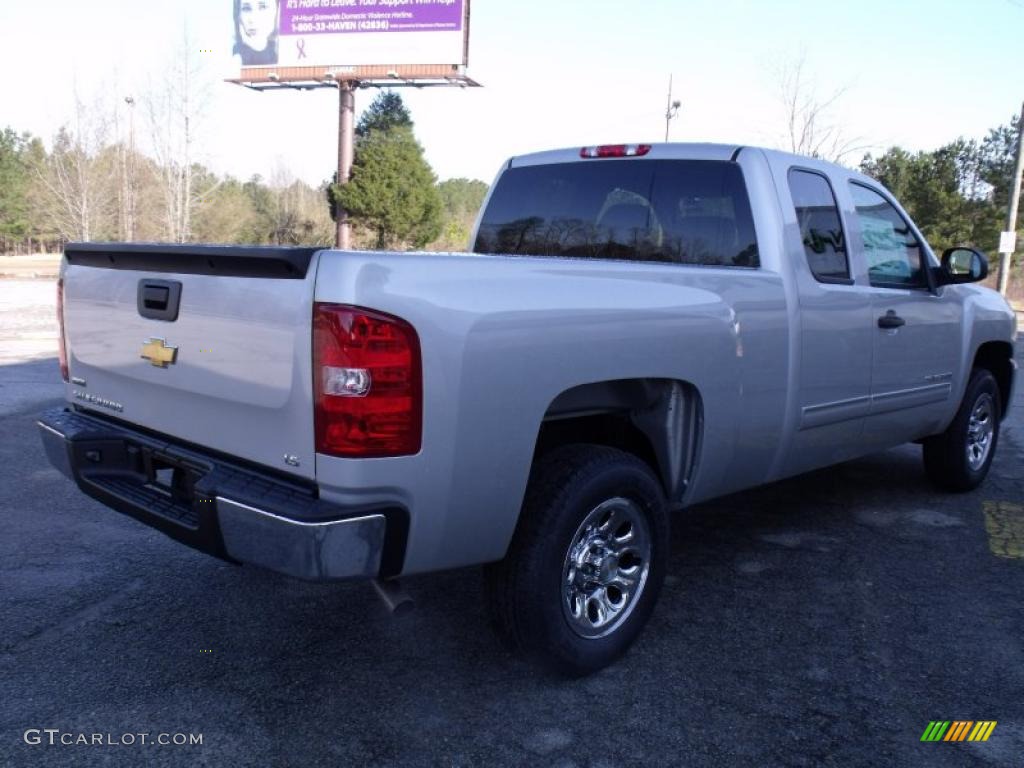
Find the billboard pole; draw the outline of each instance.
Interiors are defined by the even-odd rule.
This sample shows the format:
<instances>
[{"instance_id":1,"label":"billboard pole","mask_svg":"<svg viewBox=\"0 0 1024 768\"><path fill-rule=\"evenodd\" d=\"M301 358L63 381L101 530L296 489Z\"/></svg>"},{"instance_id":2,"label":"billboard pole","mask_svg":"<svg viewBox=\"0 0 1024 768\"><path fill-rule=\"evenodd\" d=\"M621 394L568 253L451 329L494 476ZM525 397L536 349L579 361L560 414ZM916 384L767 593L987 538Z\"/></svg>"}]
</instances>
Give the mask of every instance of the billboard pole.
<instances>
[{"instance_id":1,"label":"billboard pole","mask_svg":"<svg viewBox=\"0 0 1024 768\"><path fill-rule=\"evenodd\" d=\"M337 181L340 186L349 182L354 154L354 91L352 83L343 81L338 83L339 97L338 163ZM336 248L346 250L351 247L351 227L347 213L338 205L336 221Z\"/></svg>"}]
</instances>

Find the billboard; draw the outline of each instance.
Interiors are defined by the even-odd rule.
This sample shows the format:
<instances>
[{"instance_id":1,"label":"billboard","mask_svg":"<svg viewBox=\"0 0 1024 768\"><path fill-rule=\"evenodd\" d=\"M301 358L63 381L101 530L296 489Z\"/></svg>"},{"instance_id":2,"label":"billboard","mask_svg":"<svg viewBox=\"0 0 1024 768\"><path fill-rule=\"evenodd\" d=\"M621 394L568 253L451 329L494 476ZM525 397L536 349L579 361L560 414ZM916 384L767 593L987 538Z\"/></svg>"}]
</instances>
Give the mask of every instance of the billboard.
<instances>
[{"instance_id":1,"label":"billboard","mask_svg":"<svg viewBox=\"0 0 1024 768\"><path fill-rule=\"evenodd\" d=\"M233 52L242 79L262 79L274 71L276 79L318 79L326 71L350 74L354 77L383 69L389 74L393 72L403 77L456 71L467 64L469 0L233 0L234 45Z\"/></svg>"}]
</instances>

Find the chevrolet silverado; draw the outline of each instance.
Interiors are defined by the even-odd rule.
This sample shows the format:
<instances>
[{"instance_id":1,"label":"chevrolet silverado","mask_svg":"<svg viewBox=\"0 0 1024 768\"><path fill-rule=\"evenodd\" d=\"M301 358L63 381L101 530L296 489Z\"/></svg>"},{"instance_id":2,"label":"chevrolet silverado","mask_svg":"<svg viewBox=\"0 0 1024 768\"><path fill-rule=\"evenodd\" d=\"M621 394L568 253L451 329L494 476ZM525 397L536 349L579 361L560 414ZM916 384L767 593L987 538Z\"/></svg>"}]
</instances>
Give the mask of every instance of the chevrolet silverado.
<instances>
[{"instance_id":1,"label":"chevrolet silverado","mask_svg":"<svg viewBox=\"0 0 1024 768\"><path fill-rule=\"evenodd\" d=\"M67 245L58 283L61 359L68 403L38 418L48 457L86 494L203 552L308 580L367 579L394 595L397 577L485 563L489 605L498 630L512 645L572 675L610 664L628 648L650 616L665 576L671 516L699 502L909 442L921 443L926 475L949 491L967 491L982 482L993 458L1016 371L1014 314L998 294L977 284L989 269L982 253L963 247L936 256L894 196L870 177L818 160L748 146L641 144L575 148L514 157L502 168L485 201L467 254L348 252L327 249L95 243Z\"/></svg>"}]
</instances>

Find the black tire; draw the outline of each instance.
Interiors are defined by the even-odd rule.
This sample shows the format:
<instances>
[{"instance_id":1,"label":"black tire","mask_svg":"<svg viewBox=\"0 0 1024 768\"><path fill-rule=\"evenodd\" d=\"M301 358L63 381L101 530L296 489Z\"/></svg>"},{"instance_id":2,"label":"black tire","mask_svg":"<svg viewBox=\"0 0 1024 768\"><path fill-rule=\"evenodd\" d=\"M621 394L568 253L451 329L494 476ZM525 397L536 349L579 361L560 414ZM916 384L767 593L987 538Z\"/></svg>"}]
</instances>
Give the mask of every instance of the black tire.
<instances>
[{"instance_id":1,"label":"black tire","mask_svg":"<svg viewBox=\"0 0 1024 768\"><path fill-rule=\"evenodd\" d=\"M946 432L923 440L923 456L926 473L933 484L943 490L960 493L973 490L986 478L997 447L1001 416L1001 403L998 385L992 374L986 369L974 369L957 413ZM969 445L978 445L971 437L971 416L977 411L986 409L987 404L987 422L991 428L991 435L987 450L982 461L973 464L968 455Z\"/></svg>"},{"instance_id":2,"label":"black tire","mask_svg":"<svg viewBox=\"0 0 1024 768\"><path fill-rule=\"evenodd\" d=\"M662 487L648 465L634 456L610 447L578 444L557 448L534 463L519 522L505 560L486 568L486 590L492 621L506 644L565 675L578 676L597 671L620 657L633 643L650 616L663 583L669 543L669 521ZM587 553L602 565L595 565L589 560L577 569L567 558L573 543L577 558ZM637 587L619 591L617 575L629 572ZM650 551L645 570L641 559L625 550ZM605 632L602 636L583 636L580 631ZM620 555L599 556L618 548ZM571 582L564 581L570 572L577 578ZM593 623L606 620L608 624L598 627ZM580 584L579 590L570 589L569 584Z\"/></svg>"}]
</instances>

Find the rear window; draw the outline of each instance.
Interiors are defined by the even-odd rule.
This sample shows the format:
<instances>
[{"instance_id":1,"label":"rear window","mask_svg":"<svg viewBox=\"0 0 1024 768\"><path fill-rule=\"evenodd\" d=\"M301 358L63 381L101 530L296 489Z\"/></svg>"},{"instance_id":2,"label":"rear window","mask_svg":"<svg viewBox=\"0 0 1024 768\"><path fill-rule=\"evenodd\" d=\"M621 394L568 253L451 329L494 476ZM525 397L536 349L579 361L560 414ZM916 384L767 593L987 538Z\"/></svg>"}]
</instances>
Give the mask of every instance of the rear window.
<instances>
[{"instance_id":1,"label":"rear window","mask_svg":"<svg viewBox=\"0 0 1024 768\"><path fill-rule=\"evenodd\" d=\"M748 196L740 167L731 162L674 160L595 160L512 168L502 174L486 208L474 248L477 253L551 256L660 262L710 266L755 267L760 263Z\"/></svg>"}]
</instances>

